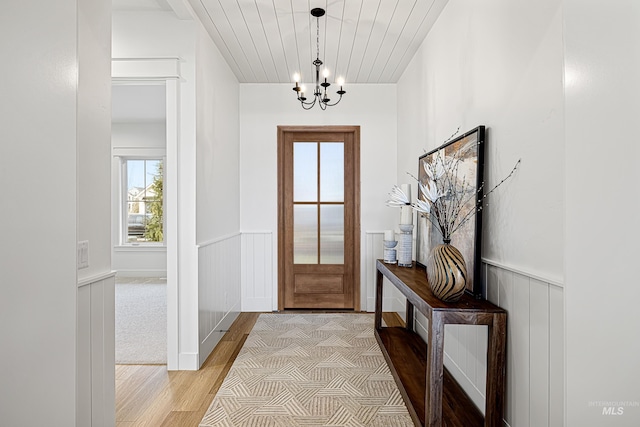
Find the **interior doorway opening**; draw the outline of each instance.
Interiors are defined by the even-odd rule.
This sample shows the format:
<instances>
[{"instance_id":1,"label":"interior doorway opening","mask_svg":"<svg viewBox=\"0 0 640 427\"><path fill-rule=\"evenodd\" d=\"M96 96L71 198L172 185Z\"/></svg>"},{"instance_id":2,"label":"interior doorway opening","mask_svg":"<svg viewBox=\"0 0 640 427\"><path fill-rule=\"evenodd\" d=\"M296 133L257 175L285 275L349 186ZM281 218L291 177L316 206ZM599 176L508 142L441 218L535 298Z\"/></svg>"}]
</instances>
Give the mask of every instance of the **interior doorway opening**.
<instances>
[{"instance_id":1,"label":"interior doorway opening","mask_svg":"<svg viewBox=\"0 0 640 427\"><path fill-rule=\"evenodd\" d=\"M166 86L164 81L117 81L112 84L112 152L113 156L112 181L112 239L113 243L112 268L117 272L115 291L115 364L167 364L167 253L164 235L165 224L164 211L164 176L167 141L167 127Z\"/></svg>"},{"instance_id":2,"label":"interior doorway opening","mask_svg":"<svg viewBox=\"0 0 640 427\"><path fill-rule=\"evenodd\" d=\"M178 79L171 77L157 78L153 77L141 78L136 72L133 78L117 72L118 77L113 77L112 92L113 111L112 124L112 266L118 273L118 282L123 277L133 277L138 282L155 282L163 287L164 297L159 299L165 304L159 311L167 318L160 317L159 322L164 328L164 349L163 360L169 370L178 369L178 319L177 227L176 208L178 125ZM147 170L151 175L147 180L148 185L155 187L156 194L143 201L150 203L143 208L139 205L137 210L144 210L144 215L155 220L155 236L140 232L129 226L128 183L125 178L128 172L126 168L129 160L139 161L147 165ZM159 216L157 210L152 204L159 201L158 192L162 192L162 212ZM131 61L114 59L114 63L121 61L130 65ZM162 181L161 186L155 181L159 176ZM159 175L158 167L159 163L162 170ZM160 228L157 223L161 215Z\"/></svg>"}]
</instances>

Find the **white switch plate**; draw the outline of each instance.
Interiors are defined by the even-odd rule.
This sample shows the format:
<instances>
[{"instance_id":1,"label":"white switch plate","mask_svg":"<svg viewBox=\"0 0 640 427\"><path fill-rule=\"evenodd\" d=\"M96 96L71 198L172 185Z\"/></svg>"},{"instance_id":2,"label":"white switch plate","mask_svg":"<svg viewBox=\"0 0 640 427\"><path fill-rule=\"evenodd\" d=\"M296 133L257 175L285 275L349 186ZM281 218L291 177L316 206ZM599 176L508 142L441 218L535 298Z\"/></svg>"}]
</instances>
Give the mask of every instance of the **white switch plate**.
<instances>
[{"instance_id":1,"label":"white switch plate","mask_svg":"<svg viewBox=\"0 0 640 427\"><path fill-rule=\"evenodd\" d=\"M79 241L77 247L77 261L78 269L89 268L89 241Z\"/></svg>"}]
</instances>

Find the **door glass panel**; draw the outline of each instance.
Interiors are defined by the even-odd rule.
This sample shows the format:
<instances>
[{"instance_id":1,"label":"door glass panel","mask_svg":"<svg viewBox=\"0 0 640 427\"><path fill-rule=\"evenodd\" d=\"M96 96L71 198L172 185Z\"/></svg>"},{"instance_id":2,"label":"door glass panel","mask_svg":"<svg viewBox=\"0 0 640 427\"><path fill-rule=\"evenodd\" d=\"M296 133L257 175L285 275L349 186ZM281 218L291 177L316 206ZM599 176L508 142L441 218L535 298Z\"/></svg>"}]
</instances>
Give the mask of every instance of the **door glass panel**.
<instances>
[{"instance_id":1,"label":"door glass panel","mask_svg":"<svg viewBox=\"0 0 640 427\"><path fill-rule=\"evenodd\" d=\"M294 246L293 250L294 254L294 264L318 264L318 226L317 205L293 205L294 221L293 232Z\"/></svg>"},{"instance_id":2,"label":"door glass panel","mask_svg":"<svg viewBox=\"0 0 640 427\"><path fill-rule=\"evenodd\" d=\"M325 142L320 144L320 201L325 202L340 202L344 201L344 142L333 142L329 143Z\"/></svg>"},{"instance_id":3,"label":"door glass panel","mask_svg":"<svg viewBox=\"0 0 640 427\"><path fill-rule=\"evenodd\" d=\"M293 192L294 202L300 202L317 201L318 175L317 143L313 142L294 142L294 166L294 171Z\"/></svg>"},{"instance_id":4,"label":"door glass panel","mask_svg":"<svg viewBox=\"0 0 640 427\"><path fill-rule=\"evenodd\" d=\"M320 209L320 224L321 222L320 233L320 264L344 264L344 205L322 205Z\"/></svg>"}]
</instances>

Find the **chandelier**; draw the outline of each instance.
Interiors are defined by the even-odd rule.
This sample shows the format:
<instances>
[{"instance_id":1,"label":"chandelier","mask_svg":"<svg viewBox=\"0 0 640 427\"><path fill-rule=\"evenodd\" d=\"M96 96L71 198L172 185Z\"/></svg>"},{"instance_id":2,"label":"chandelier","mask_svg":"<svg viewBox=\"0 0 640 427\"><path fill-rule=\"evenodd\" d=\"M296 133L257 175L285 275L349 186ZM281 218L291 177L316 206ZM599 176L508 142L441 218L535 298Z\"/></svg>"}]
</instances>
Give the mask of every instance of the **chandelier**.
<instances>
[{"instance_id":1,"label":"chandelier","mask_svg":"<svg viewBox=\"0 0 640 427\"><path fill-rule=\"evenodd\" d=\"M330 85L327 81L329 73L325 66L323 73L324 82L320 81L320 67L324 64L319 58L319 18L325 15L325 10L321 8L315 8L310 11L311 15L317 18L317 57L312 63L315 67L315 88L312 101L306 101L304 86L299 86L300 77L298 73L294 75L295 86L293 89L296 93L297 98L303 108L308 110L314 107L317 103L323 111L329 106L333 106L338 104L346 92L343 90L344 80L339 78L336 82L341 88L336 92L340 98L332 104L327 90Z\"/></svg>"}]
</instances>

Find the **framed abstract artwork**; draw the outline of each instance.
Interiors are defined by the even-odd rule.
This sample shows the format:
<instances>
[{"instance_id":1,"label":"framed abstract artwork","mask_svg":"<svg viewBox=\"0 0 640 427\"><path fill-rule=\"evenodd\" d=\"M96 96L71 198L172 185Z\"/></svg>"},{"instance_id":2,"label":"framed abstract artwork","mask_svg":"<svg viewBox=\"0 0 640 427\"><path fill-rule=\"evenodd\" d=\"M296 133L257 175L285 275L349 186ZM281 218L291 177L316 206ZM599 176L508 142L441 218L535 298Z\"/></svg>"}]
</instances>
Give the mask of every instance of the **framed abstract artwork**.
<instances>
[{"instance_id":1,"label":"framed abstract artwork","mask_svg":"<svg viewBox=\"0 0 640 427\"><path fill-rule=\"evenodd\" d=\"M441 158L448 164L456 163L456 187L464 189L463 203L459 213L460 217L465 217L469 213L468 218L451 236L451 245L455 246L462 254L465 260L468 276L466 286L466 292L477 298L482 298L483 287L481 269L482 212L484 159L485 127L479 126L423 155L419 159L418 179L424 186L427 182L428 178L424 165L426 163L433 164L437 157ZM437 245L443 243L443 238L434 218L428 218L418 213L416 237L416 263L425 268L430 250ZM424 196L419 190L419 198L425 200Z\"/></svg>"}]
</instances>

